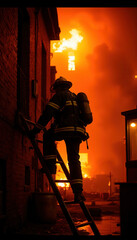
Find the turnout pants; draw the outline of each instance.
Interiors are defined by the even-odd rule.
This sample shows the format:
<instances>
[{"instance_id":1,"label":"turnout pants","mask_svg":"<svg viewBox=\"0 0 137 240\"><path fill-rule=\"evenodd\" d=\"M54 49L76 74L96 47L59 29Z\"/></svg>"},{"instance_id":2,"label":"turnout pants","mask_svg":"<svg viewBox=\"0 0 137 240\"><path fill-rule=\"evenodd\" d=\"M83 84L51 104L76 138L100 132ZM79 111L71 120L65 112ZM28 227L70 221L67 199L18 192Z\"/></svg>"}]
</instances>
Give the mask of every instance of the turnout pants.
<instances>
[{"instance_id":1,"label":"turnout pants","mask_svg":"<svg viewBox=\"0 0 137 240\"><path fill-rule=\"evenodd\" d=\"M81 193L83 189L82 177L81 164L79 160L79 149L81 141L82 140L78 137L77 136L73 137L66 137L64 140L66 144L67 153L68 159L69 168L70 172L70 178L73 192L76 193ZM56 173L56 148L54 131L53 129L49 129L48 131L44 133L43 138L43 152L44 158L49 169L52 175Z\"/></svg>"}]
</instances>

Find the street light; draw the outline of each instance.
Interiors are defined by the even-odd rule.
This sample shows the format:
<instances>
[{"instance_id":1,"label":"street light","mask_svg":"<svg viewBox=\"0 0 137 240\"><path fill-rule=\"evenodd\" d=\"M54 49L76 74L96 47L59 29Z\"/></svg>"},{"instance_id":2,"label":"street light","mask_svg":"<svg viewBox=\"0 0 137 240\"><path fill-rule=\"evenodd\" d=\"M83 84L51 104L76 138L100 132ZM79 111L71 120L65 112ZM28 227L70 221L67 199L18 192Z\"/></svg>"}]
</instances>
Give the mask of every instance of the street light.
<instances>
[{"instance_id":1,"label":"street light","mask_svg":"<svg viewBox=\"0 0 137 240\"><path fill-rule=\"evenodd\" d=\"M126 159L127 177L127 182L137 182L137 109L135 109L127 111L120 113L125 116L125 123L126 141Z\"/></svg>"},{"instance_id":2,"label":"street light","mask_svg":"<svg viewBox=\"0 0 137 240\"><path fill-rule=\"evenodd\" d=\"M126 160L127 178L127 182L115 183L120 185L120 222L121 236L125 239L130 239L131 235L133 235L137 240L137 233L136 229L137 225L137 109L133 109L133 110L126 111L121 113L125 118L125 124L126 144Z\"/></svg>"}]
</instances>

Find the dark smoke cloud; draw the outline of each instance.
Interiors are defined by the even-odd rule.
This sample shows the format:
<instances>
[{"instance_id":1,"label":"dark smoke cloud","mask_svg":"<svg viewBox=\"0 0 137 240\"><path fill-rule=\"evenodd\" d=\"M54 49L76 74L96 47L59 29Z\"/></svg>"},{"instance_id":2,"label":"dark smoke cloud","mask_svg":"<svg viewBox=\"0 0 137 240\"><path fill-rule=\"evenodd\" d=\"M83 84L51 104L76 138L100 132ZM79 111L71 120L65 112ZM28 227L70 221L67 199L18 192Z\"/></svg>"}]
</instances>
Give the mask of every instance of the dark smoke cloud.
<instances>
[{"instance_id":1,"label":"dark smoke cloud","mask_svg":"<svg viewBox=\"0 0 137 240\"><path fill-rule=\"evenodd\" d=\"M130 61L119 51L110 50L108 45L104 43L103 44L96 47L92 55L88 55L87 58L89 62L93 67L94 65L94 70L96 74L95 78L96 86L97 90L100 91L100 94L108 90L113 87L118 87L119 89L119 93L121 97L125 97L130 98L133 102L137 101L137 97L136 90L137 86L135 78L135 70L131 61Z\"/></svg>"},{"instance_id":2,"label":"dark smoke cloud","mask_svg":"<svg viewBox=\"0 0 137 240\"><path fill-rule=\"evenodd\" d=\"M125 157L125 153L124 149L125 147L122 134L124 134L123 128L124 122L122 122L121 111L127 110L135 108L137 104L137 82L135 78L135 75L137 71L137 57L135 53L137 49L136 43L137 39L136 29L137 25L137 10L134 9L129 11L122 9L117 11L111 10L111 15L107 9L104 12L109 20L109 25L112 24L113 34L113 38L111 39L111 43L107 41L94 47L93 52L86 57L89 64L89 68L94 72L94 85L92 85L92 92L94 92L97 100L94 107L95 115L95 119L98 126L95 123L94 129L96 133L94 137L95 137L94 153L98 162L96 171L99 167L98 165L101 165L104 172L108 171L109 169L113 169L114 174L117 178L122 176L123 172ZM100 149L100 155L95 153ZM104 137L105 133L107 137Z\"/></svg>"},{"instance_id":3,"label":"dark smoke cloud","mask_svg":"<svg viewBox=\"0 0 137 240\"><path fill-rule=\"evenodd\" d=\"M114 176L118 179L123 179L125 172L125 157L124 132L125 128L124 123L124 119L120 112L136 108L137 102L137 79L135 79L135 74L137 74L137 8L61 8L58 9L60 26L62 31L66 32L73 28L77 28L82 31L84 37L78 56L79 64L74 74L66 71L63 72L62 65L56 62L57 69L60 75L66 74L69 79L73 82L74 90L75 92L82 90L87 93L91 104L94 120L93 124L87 128L91 137L90 136L89 143L90 147L89 154L89 163L91 166L91 175L102 173L107 173L111 171ZM81 152L87 151L82 145Z\"/></svg>"}]
</instances>

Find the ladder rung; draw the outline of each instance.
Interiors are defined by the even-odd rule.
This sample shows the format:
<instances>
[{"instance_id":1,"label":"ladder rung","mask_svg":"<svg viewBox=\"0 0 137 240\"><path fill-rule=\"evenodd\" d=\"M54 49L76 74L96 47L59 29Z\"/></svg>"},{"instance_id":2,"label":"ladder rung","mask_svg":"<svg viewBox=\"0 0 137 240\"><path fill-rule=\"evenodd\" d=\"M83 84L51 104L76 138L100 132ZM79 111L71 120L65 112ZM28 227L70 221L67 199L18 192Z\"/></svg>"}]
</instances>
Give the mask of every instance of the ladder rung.
<instances>
[{"instance_id":1,"label":"ladder rung","mask_svg":"<svg viewBox=\"0 0 137 240\"><path fill-rule=\"evenodd\" d=\"M92 224L92 222L86 222L78 225L76 225L76 228L82 227L88 225Z\"/></svg>"},{"instance_id":2,"label":"ladder rung","mask_svg":"<svg viewBox=\"0 0 137 240\"><path fill-rule=\"evenodd\" d=\"M37 139L34 140L39 143L43 143L43 140Z\"/></svg>"},{"instance_id":3,"label":"ladder rung","mask_svg":"<svg viewBox=\"0 0 137 240\"><path fill-rule=\"evenodd\" d=\"M70 183L70 181L68 180L55 180L55 182L60 183Z\"/></svg>"},{"instance_id":4,"label":"ladder rung","mask_svg":"<svg viewBox=\"0 0 137 240\"><path fill-rule=\"evenodd\" d=\"M61 164L63 162L61 161L56 161L57 164Z\"/></svg>"},{"instance_id":5,"label":"ladder rung","mask_svg":"<svg viewBox=\"0 0 137 240\"><path fill-rule=\"evenodd\" d=\"M85 221L85 223L79 224L76 225L73 220L66 206L65 205L60 192L58 189L58 188L55 183L55 182L66 183L68 182L71 183L70 176L70 174L58 151L57 152L56 150L57 154L58 163L61 162L61 166L66 176L66 179L68 180L54 180L51 175L49 170L45 163L44 158L40 149L36 141L41 142L43 141L34 139L30 136L30 131L27 122L32 124L35 125L35 123L33 124L29 119L28 121L24 118L22 114L20 114L20 117L22 121L23 125L27 135L30 140L35 151L39 159L41 164L44 169L45 174L46 174L50 184L55 194L57 199L69 225L72 232L74 236L78 237L79 235L77 228L88 225L92 228L93 231L96 236L100 236L99 230L98 229L96 225L92 219L92 217L86 206L83 201L80 201L79 203L82 210L88 222ZM76 203L73 201L71 201L72 204ZM43 130L43 125L42 128Z\"/></svg>"},{"instance_id":6,"label":"ladder rung","mask_svg":"<svg viewBox=\"0 0 137 240\"><path fill-rule=\"evenodd\" d=\"M73 200L71 201L64 201L65 204L80 204L78 203Z\"/></svg>"}]
</instances>

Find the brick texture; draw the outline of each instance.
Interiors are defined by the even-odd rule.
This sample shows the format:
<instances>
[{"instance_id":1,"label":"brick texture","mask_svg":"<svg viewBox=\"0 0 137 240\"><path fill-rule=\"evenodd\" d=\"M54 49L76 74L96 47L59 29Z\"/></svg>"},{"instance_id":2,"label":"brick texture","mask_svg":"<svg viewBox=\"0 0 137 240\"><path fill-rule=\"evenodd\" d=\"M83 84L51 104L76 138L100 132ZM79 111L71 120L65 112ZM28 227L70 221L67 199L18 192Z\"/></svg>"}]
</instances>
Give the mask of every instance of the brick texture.
<instances>
[{"instance_id":1,"label":"brick texture","mask_svg":"<svg viewBox=\"0 0 137 240\"><path fill-rule=\"evenodd\" d=\"M37 189L36 175L36 162L33 150L29 148L31 145L29 141L19 128L16 121L17 110L17 79L18 35L18 8L0 8L0 85L0 156L0 161L4 160L6 164L6 185L5 190L6 200L6 206L4 214L6 217L6 229L16 229L23 223L27 216L28 201L31 194L33 192ZM29 98L29 112L30 118L33 122L38 119L41 113L41 74L42 44L44 45L46 52L46 63L47 61L46 70L47 78L46 87L46 93L47 101L50 97L50 41L46 29L45 23L40 12L38 13L37 32L37 51L36 70L35 66L35 9L29 7L27 10L30 20L30 64L29 83L30 87ZM38 83L38 97L36 98L32 97L31 86L32 80L35 80L35 72ZM30 166L30 186L25 186L25 166ZM44 190L47 190L45 182L44 186ZM34 112L36 107L36 113Z\"/></svg>"}]
</instances>

